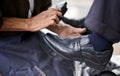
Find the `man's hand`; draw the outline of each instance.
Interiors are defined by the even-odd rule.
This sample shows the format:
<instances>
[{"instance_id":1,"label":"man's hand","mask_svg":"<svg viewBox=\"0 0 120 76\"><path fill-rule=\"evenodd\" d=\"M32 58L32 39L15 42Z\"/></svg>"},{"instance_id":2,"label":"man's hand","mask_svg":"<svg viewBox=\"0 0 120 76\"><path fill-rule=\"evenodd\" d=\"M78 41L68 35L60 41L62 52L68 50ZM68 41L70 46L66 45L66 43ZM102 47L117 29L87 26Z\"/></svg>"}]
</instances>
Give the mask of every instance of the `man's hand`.
<instances>
[{"instance_id":1,"label":"man's hand","mask_svg":"<svg viewBox=\"0 0 120 76\"><path fill-rule=\"evenodd\" d=\"M79 36L83 33L87 31L86 30L85 28L76 28L68 25L66 26L61 25L63 24L59 24L54 27L51 27L47 28L54 32L61 36L66 38L67 37L72 37Z\"/></svg>"},{"instance_id":2,"label":"man's hand","mask_svg":"<svg viewBox=\"0 0 120 76\"><path fill-rule=\"evenodd\" d=\"M4 16L3 20L3 24L1 28L0 27L0 31L32 31L30 32L38 31L49 26L53 27L54 26L59 23L59 19L62 15L62 14L59 9L53 8L51 8L47 10L42 12L35 16L30 18L25 18L27 19L23 18L14 18L16 17L6 18Z\"/></svg>"},{"instance_id":3,"label":"man's hand","mask_svg":"<svg viewBox=\"0 0 120 76\"><path fill-rule=\"evenodd\" d=\"M49 8L48 10L44 11L32 18L31 17L29 28L33 29L30 31L35 31L40 30L49 26L53 26L52 27L59 23L59 19L62 15L62 14L59 9L55 8Z\"/></svg>"},{"instance_id":4,"label":"man's hand","mask_svg":"<svg viewBox=\"0 0 120 76\"><path fill-rule=\"evenodd\" d=\"M77 28L70 26L64 26L59 30L58 35L59 35L63 37L72 37L79 36L87 30L84 28Z\"/></svg>"}]
</instances>

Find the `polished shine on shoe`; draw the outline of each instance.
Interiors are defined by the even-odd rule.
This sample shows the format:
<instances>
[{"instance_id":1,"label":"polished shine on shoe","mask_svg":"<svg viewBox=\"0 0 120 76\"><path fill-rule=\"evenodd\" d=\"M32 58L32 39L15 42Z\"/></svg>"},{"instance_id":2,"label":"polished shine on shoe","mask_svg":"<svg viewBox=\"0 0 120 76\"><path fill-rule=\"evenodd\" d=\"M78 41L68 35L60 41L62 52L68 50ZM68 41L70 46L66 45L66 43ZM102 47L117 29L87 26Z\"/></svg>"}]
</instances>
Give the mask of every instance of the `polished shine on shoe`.
<instances>
[{"instance_id":1,"label":"polished shine on shoe","mask_svg":"<svg viewBox=\"0 0 120 76\"><path fill-rule=\"evenodd\" d=\"M81 37L69 38L65 38L58 36L50 34L48 34L43 37L45 38L43 38L46 44L47 45L55 52L61 56L67 59L76 61L80 61L84 62L83 61L90 67L101 70L102 68L103 70L105 66L109 61L110 59L112 54L113 48L109 49L106 50L101 52L102 51L99 51L95 50L93 46L91 44L89 40L88 35L80 36Z\"/></svg>"}]
</instances>

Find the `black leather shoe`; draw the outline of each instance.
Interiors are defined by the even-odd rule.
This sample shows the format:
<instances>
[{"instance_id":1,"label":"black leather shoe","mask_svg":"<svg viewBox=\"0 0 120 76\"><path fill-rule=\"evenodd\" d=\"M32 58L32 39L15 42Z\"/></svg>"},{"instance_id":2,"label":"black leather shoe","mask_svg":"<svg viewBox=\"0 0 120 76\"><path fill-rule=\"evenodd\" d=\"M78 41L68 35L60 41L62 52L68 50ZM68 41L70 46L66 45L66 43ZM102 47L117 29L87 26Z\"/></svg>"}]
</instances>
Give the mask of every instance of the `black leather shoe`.
<instances>
[{"instance_id":1,"label":"black leather shoe","mask_svg":"<svg viewBox=\"0 0 120 76\"><path fill-rule=\"evenodd\" d=\"M64 38L50 34L46 34L48 35L44 35L46 36L43 38L46 44L47 45L55 52L61 56L67 59L73 60L76 61L76 60L79 61L84 61L86 64L87 65L90 67L101 70L102 69L104 69L105 65L108 63L110 59L112 54L113 48L106 50L102 52L95 50L92 45L91 45L89 40L88 35L78 37L72 38Z\"/></svg>"}]
</instances>

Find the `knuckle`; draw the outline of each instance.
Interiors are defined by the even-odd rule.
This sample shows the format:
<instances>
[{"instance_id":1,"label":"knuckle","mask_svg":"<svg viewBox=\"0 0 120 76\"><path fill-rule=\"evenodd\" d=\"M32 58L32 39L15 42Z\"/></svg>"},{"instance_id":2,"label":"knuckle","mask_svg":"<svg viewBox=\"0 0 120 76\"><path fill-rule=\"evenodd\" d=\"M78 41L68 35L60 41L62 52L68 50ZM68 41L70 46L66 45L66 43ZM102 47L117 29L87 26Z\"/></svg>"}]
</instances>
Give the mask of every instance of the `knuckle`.
<instances>
[{"instance_id":1,"label":"knuckle","mask_svg":"<svg viewBox=\"0 0 120 76\"><path fill-rule=\"evenodd\" d=\"M50 20L52 21L50 22L54 24L56 22L54 20Z\"/></svg>"},{"instance_id":2,"label":"knuckle","mask_svg":"<svg viewBox=\"0 0 120 76\"><path fill-rule=\"evenodd\" d=\"M54 25L55 23L55 21L53 20L51 20L50 25Z\"/></svg>"},{"instance_id":3,"label":"knuckle","mask_svg":"<svg viewBox=\"0 0 120 76\"><path fill-rule=\"evenodd\" d=\"M55 15L53 15L53 19L57 19L57 16Z\"/></svg>"}]
</instances>

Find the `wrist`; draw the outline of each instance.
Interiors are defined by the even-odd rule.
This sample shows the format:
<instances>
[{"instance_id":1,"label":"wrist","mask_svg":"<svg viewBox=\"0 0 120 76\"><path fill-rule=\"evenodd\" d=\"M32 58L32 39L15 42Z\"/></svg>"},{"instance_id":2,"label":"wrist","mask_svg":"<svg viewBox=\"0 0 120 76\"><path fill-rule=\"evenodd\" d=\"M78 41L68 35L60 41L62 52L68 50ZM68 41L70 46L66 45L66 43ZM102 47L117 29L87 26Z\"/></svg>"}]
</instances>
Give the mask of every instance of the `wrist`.
<instances>
[{"instance_id":1,"label":"wrist","mask_svg":"<svg viewBox=\"0 0 120 76\"><path fill-rule=\"evenodd\" d=\"M30 18L26 19L25 23L26 21L26 28L28 31L32 31L33 29L33 27L32 27L34 24L33 18Z\"/></svg>"}]
</instances>

